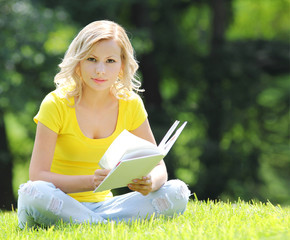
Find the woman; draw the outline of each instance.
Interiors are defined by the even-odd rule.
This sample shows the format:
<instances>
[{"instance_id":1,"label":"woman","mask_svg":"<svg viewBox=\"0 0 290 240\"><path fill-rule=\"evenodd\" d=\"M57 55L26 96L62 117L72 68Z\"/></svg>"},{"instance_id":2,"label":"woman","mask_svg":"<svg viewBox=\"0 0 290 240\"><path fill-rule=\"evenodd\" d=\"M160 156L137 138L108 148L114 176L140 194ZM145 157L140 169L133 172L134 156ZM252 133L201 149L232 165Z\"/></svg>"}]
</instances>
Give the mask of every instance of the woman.
<instances>
[{"instance_id":1,"label":"woman","mask_svg":"<svg viewBox=\"0 0 290 240\"><path fill-rule=\"evenodd\" d=\"M96 193L92 192L102 181L111 170L101 169L98 164L99 160L116 137L125 129L137 136L156 144L147 118L147 114L141 99L135 92L139 91L140 83L136 78L136 72L138 65L134 57L134 51L124 29L119 25L110 21L96 21L86 26L71 43L60 66L60 72L55 76L56 89L45 97L34 120L37 124L36 134L29 172L30 181L20 186L18 204L18 218L20 227L40 225L50 226L60 220L75 223L88 222L92 223L105 222L109 219L115 221L127 221L140 218L149 218L152 214L171 216L185 211L189 196L189 191L186 185L178 180L167 181L167 173L165 164L163 160L146 176L140 179L134 179L128 186L133 192L113 198L111 191Z\"/></svg>"}]
</instances>

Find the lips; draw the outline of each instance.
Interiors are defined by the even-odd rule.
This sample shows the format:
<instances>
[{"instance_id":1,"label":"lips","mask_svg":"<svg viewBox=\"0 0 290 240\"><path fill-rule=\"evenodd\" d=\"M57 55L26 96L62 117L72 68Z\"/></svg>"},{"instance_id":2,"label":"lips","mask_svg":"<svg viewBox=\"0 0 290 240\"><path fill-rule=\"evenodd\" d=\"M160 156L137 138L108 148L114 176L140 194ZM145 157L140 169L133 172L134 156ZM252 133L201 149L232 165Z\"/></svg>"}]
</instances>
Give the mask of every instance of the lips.
<instances>
[{"instance_id":1,"label":"lips","mask_svg":"<svg viewBox=\"0 0 290 240\"><path fill-rule=\"evenodd\" d=\"M107 81L103 79L102 79L92 79L94 82L99 83L103 83Z\"/></svg>"}]
</instances>

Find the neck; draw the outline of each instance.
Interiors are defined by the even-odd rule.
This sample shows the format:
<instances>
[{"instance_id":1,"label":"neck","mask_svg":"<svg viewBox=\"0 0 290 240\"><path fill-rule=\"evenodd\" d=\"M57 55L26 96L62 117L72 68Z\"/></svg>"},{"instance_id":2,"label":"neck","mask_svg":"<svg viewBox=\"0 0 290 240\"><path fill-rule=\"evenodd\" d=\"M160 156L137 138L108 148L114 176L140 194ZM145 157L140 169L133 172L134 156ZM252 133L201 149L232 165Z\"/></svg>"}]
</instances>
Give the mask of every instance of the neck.
<instances>
[{"instance_id":1,"label":"neck","mask_svg":"<svg viewBox=\"0 0 290 240\"><path fill-rule=\"evenodd\" d=\"M91 109L101 109L108 106L109 105L116 100L115 96L109 91L104 91L97 92L83 89L82 96L82 97L79 103L80 106Z\"/></svg>"}]
</instances>

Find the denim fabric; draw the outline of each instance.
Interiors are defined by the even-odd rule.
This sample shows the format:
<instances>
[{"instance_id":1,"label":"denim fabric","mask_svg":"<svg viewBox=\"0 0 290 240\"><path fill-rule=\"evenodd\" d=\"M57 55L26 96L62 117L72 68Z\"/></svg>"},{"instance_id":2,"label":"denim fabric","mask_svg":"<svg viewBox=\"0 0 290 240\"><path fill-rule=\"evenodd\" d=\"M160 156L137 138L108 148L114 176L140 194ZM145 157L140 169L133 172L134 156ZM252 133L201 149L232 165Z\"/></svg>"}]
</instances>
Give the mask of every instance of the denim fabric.
<instances>
[{"instance_id":1,"label":"denim fabric","mask_svg":"<svg viewBox=\"0 0 290 240\"><path fill-rule=\"evenodd\" d=\"M61 220L64 222L77 223L87 222L92 223L107 222L108 220L117 221L129 221L137 219L148 219L153 215L158 216L162 215L170 217L176 214L182 214L185 210L189 199L190 193L185 183L179 180L170 180L163 185L160 189L145 196L137 192L133 192L118 196L102 202L79 202L66 194L56 187L51 183L42 181L29 181L19 187L18 210L18 215L19 227L23 229L27 225L28 228L39 225L48 226L52 225Z\"/></svg>"}]
</instances>

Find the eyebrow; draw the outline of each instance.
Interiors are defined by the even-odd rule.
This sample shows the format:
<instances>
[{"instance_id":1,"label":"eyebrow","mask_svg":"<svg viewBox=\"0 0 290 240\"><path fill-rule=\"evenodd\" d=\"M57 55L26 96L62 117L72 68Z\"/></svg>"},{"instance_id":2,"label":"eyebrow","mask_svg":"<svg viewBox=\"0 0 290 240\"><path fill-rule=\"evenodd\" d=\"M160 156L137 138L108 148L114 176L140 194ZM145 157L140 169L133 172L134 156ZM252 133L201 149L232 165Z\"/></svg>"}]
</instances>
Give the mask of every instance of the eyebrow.
<instances>
[{"instance_id":1,"label":"eyebrow","mask_svg":"<svg viewBox=\"0 0 290 240\"><path fill-rule=\"evenodd\" d=\"M119 56L115 55L111 55L106 58L112 58L116 57L117 58ZM93 54L89 54L92 56L96 58L99 58Z\"/></svg>"}]
</instances>

